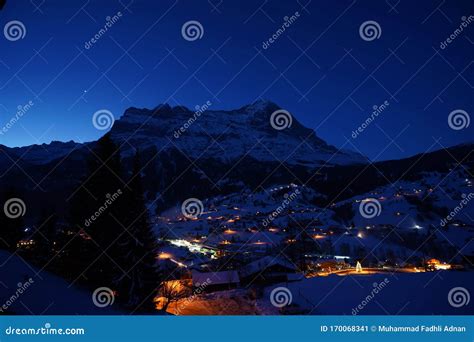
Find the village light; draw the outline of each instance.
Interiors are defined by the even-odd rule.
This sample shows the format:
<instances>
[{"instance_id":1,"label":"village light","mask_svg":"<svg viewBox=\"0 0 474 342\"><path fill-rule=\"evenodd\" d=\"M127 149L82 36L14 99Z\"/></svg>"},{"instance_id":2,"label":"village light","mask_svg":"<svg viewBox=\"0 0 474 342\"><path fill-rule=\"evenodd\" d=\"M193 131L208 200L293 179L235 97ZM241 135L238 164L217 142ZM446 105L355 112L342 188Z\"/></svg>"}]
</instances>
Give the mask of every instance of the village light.
<instances>
[{"instance_id":1,"label":"village light","mask_svg":"<svg viewBox=\"0 0 474 342\"><path fill-rule=\"evenodd\" d=\"M449 264L444 263L436 265L435 264L435 268L438 270L446 270L451 269L451 265Z\"/></svg>"},{"instance_id":2,"label":"village light","mask_svg":"<svg viewBox=\"0 0 474 342\"><path fill-rule=\"evenodd\" d=\"M172 255L170 253L162 252L158 255L158 259L163 259L161 260L168 259L172 258Z\"/></svg>"},{"instance_id":3,"label":"village light","mask_svg":"<svg viewBox=\"0 0 474 342\"><path fill-rule=\"evenodd\" d=\"M451 269L451 265L444 262L442 262L436 259L431 259L427 261L427 264L437 270L446 270Z\"/></svg>"},{"instance_id":4,"label":"village light","mask_svg":"<svg viewBox=\"0 0 474 342\"><path fill-rule=\"evenodd\" d=\"M183 267L187 268L187 265L183 264L183 263L171 258L170 260L174 263L178 265L179 267Z\"/></svg>"}]
</instances>

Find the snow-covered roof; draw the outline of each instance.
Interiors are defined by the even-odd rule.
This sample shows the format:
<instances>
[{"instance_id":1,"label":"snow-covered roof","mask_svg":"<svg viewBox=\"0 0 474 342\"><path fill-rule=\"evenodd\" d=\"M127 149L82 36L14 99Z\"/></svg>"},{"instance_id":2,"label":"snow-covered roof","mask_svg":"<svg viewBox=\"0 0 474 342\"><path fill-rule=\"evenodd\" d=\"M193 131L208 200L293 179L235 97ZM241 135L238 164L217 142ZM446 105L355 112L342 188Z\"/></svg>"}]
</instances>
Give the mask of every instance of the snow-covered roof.
<instances>
[{"instance_id":1,"label":"snow-covered roof","mask_svg":"<svg viewBox=\"0 0 474 342\"><path fill-rule=\"evenodd\" d=\"M240 279L237 271L231 271L209 272L203 273L195 271L192 271L192 275L193 285L196 286L205 285L203 284L211 285L228 284L239 283Z\"/></svg>"},{"instance_id":2,"label":"snow-covered roof","mask_svg":"<svg viewBox=\"0 0 474 342\"><path fill-rule=\"evenodd\" d=\"M291 270L296 270L295 265L280 258L271 256L266 256L256 261L252 262L248 264L242 269L240 273L242 277L246 277L250 275L255 273L260 272L272 266L277 265L287 268Z\"/></svg>"}]
</instances>

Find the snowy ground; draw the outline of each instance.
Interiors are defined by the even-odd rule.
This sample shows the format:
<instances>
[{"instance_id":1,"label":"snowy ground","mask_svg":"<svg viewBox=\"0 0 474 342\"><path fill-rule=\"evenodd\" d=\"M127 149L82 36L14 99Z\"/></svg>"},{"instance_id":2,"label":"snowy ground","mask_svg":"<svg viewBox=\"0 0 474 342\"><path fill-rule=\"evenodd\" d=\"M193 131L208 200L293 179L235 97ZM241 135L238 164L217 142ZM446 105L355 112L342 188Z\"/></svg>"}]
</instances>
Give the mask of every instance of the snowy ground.
<instances>
[{"instance_id":1,"label":"snowy ground","mask_svg":"<svg viewBox=\"0 0 474 342\"><path fill-rule=\"evenodd\" d=\"M307 314L320 315L353 315L353 310L359 306L374 289L374 285L379 284L387 279L385 286L360 310L357 314L366 315L466 315L474 315L474 302L470 301L467 305L456 308L450 305L448 301L448 294L454 287L463 287L472 295L474 295L474 272L441 271L441 272L382 274L355 276L341 276L333 275L326 277L316 277L293 283L276 285L270 288L266 289L263 302L260 306L265 308L267 313L277 314L278 310L272 306L269 300L272 289L281 286L287 287L291 292L293 298L292 303L308 310Z\"/></svg>"},{"instance_id":2,"label":"snowy ground","mask_svg":"<svg viewBox=\"0 0 474 342\"><path fill-rule=\"evenodd\" d=\"M9 253L0 249L0 309L0 313L28 315L50 314L61 315L72 315L76 314L87 315L104 315L117 314L121 311L114 310L112 306L101 308L95 306L92 300L92 293L70 285L64 280L45 271L39 272L39 269L30 265L20 257ZM18 289L22 289L20 294Z\"/></svg>"},{"instance_id":3,"label":"snowy ground","mask_svg":"<svg viewBox=\"0 0 474 342\"><path fill-rule=\"evenodd\" d=\"M184 315L279 315L285 313L319 315L400 315L474 315L474 303L470 302L458 308L451 306L448 301L448 294L454 287L464 287L470 294L474 294L474 272L462 272L448 271L446 272L406 273L366 275L316 277L296 282L278 284L265 289L263 295L256 300L252 298L251 291L242 289L223 291L197 296L183 300L169 308L169 313ZM272 289L286 287L291 293L292 300L290 306L285 306L282 311L278 308L272 305L270 300ZM371 291L382 282L386 284L375 294ZM372 293L373 297L367 301L367 297ZM363 309L354 310L361 304Z\"/></svg>"}]
</instances>

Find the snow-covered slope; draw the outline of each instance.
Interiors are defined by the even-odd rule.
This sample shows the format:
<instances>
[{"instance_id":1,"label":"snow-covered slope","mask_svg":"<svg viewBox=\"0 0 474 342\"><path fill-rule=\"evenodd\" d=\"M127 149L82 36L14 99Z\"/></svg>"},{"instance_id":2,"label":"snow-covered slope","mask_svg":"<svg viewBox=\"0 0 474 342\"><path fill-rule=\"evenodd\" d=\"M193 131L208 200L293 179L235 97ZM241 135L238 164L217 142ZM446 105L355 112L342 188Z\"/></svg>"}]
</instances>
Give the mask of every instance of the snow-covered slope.
<instances>
[{"instance_id":1,"label":"snow-covered slope","mask_svg":"<svg viewBox=\"0 0 474 342\"><path fill-rule=\"evenodd\" d=\"M401 180L395 183L376 188L369 192L326 205L322 204L328 197L311 188L295 184L277 185L257 191L253 191L245 187L239 192L203 199L203 213L194 219L185 219L178 206L163 213L156 222L157 231L171 240L183 239L195 244L230 250L247 250L253 253L284 245L296 239L310 238L314 240L314 253L327 252L356 258L363 250L380 263L388 258L405 262L411 258L420 257L424 254L440 256L450 261L460 261L460 255L474 255L474 205L472 189L472 179L467 178L467 170L459 169L446 174L437 172L421 173L418 180ZM378 207L372 217L362 210L369 202L377 203ZM457 214L446 224L440 223L454 210ZM456 210L463 199L465 203L460 210ZM430 243L425 243L428 238Z\"/></svg>"},{"instance_id":2,"label":"snow-covered slope","mask_svg":"<svg viewBox=\"0 0 474 342\"><path fill-rule=\"evenodd\" d=\"M92 299L92 294L85 290L80 289L75 286L71 286L68 282L44 270L40 270L37 268L28 264L25 260L18 256L0 249L0 271L1 275L0 282L0 309L5 313L12 314L39 315L58 314L65 315L86 314L107 315L123 313L118 310L114 310L112 306L100 308L95 305Z\"/></svg>"},{"instance_id":3,"label":"snow-covered slope","mask_svg":"<svg viewBox=\"0 0 474 342\"><path fill-rule=\"evenodd\" d=\"M448 300L450 291L462 284L471 294L474 289L472 281L472 272L445 272L437 273L427 272L425 273L410 273L382 274L353 277L332 275L328 277L317 277L287 284L279 284L267 289L259 306L266 309L265 314L278 314L278 310L269 301L271 290L279 286L287 286L293 297L292 303L301 309L305 309L307 314L318 315L404 315L408 314L437 315L463 315L472 314L473 304L468 302L465 306L457 307L452 306ZM385 286L374 295L373 289L383 282ZM363 309L356 310L362 304ZM400 295L402 289L406 290ZM367 296L372 296L368 301Z\"/></svg>"}]
</instances>

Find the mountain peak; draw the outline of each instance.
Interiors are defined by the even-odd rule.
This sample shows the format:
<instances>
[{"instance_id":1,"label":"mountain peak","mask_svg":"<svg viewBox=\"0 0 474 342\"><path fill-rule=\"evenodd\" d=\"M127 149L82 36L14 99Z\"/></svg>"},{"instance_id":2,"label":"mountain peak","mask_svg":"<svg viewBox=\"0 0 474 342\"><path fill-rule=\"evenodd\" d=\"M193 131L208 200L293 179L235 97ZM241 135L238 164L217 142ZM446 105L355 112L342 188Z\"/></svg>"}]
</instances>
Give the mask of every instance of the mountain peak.
<instances>
[{"instance_id":1,"label":"mountain peak","mask_svg":"<svg viewBox=\"0 0 474 342\"><path fill-rule=\"evenodd\" d=\"M251 114L262 112L266 112L270 110L276 110L282 107L279 106L270 100L262 99L258 99L258 100L252 103L241 108L244 110L248 113Z\"/></svg>"},{"instance_id":2,"label":"mountain peak","mask_svg":"<svg viewBox=\"0 0 474 342\"><path fill-rule=\"evenodd\" d=\"M171 105L167 103L159 104L159 105L152 109L144 108L131 107L127 109L124 114L124 117L145 116L145 117L152 116L161 116L165 117L170 116L181 113L191 113L190 109L184 106L176 106L172 107Z\"/></svg>"},{"instance_id":3,"label":"mountain peak","mask_svg":"<svg viewBox=\"0 0 474 342\"><path fill-rule=\"evenodd\" d=\"M368 160L358 153L347 151L340 151L319 138L312 129L301 124L293 114L286 113L289 123L287 127L279 127L273 122L272 113L283 108L268 100L260 99L252 103L235 110L223 110L215 109L196 112L182 106L172 107L168 104L161 104L152 110L132 108L128 109L123 117L116 121L111 131L112 138L122 145L127 146L133 145L142 150L149 148L167 149L175 148L190 157L216 159L225 162L240 160L244 155L259 161L284 161L290 164L303 165L311 167L321 165L330 160L331 164L341 164L364 163ZM130 151L122 151L127 155ZM127 141L128 145L120 143Z\"/></svg>"}]
</instances>

